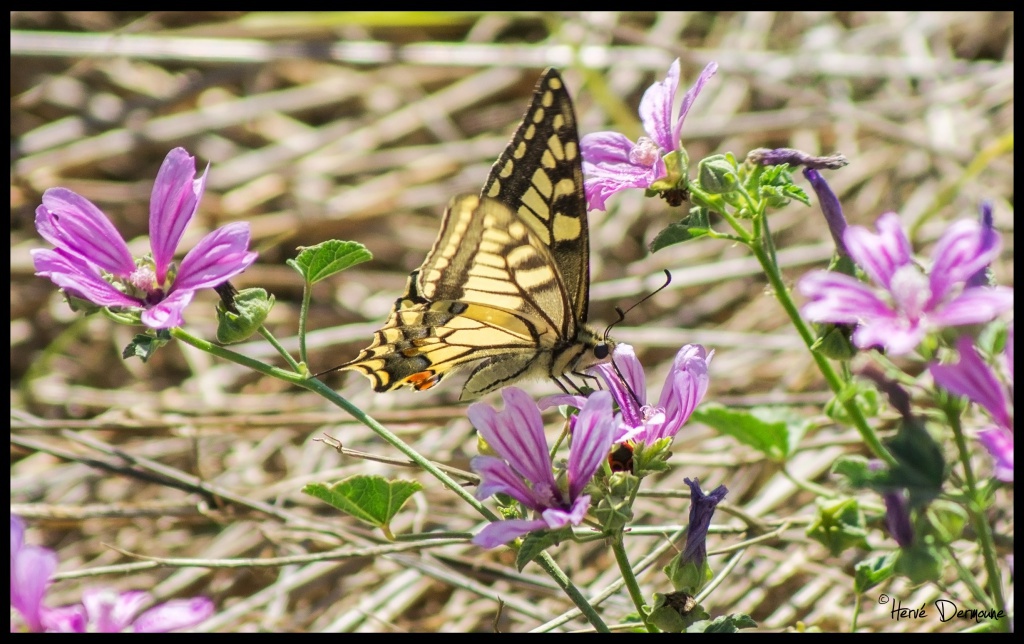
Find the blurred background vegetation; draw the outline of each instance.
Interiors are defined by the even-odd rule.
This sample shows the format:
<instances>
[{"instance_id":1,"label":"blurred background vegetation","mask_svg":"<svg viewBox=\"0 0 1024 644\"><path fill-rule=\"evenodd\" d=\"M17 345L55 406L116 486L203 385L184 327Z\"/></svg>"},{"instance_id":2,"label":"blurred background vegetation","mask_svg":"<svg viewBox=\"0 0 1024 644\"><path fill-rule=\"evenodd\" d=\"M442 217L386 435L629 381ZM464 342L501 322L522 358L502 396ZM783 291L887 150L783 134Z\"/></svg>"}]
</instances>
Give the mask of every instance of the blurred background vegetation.
<instances>
[{"instance_id":1,"label":"blurred background vegetation","mask_svg":"<svg viewBox=\"0 0 1024 644\"><path fill-rule=\"evenodd\" d=\"M445 203L457 192L477 192L526 107L537 76L546 65L560 67L575 98L581 134L614 128L636 139L640 96L679 56L684 90L711 59L721 66L690 112L682 133L692 161L727 150L741 157L755 147L793 147L815 154L843 152L851 165L827 175L853 224L871 225L880 213L895 209L914 230L916 248L927 249L952 219L977 216L979 201L991 198L1006 247L994 272L1001 283L1013 285L1013 13L936 13L204 13L12 12L11 17L11 504L30 524L29 540L58 550L63 573L137 561L103 544L153 557L265 558L376 544L379 536L298 492L303 484L362 472L415 478L415 471L336 452L312 439L326 433L377 458L395 459L396 453L321 399L172 342L147 363L119 358L134 331L72 313L48 279L35 278L28 250L45 245L33 229L34 210L47 187L65 186L89 198L108 214L139 255L147 250L148 193L166 151L182 145L210 170L206 193L182 247L228 221L248 220L260 258L234 285L265 287L278 299L267 325L293 350L302 281L283 263L301 247L332 238L362 241L375 259L317 286L310 318L310 369L317 372L348 360L366 345L433 241ZM745 250L706 238L652 255L645 248L658 231L684 213L634 191L613 197L608 212L591 212L591 319L597 326L662 283L661 269L673 271L673 285L630 313L614 338L635 345L654 391L679 346L696 341L716 350L709 398L730 405L783 404L814 423L788 471L807 481L827 482L834 458L859 449L858 436L820 415L830 395ZM220 609L203 629L299 631L528 630L572 608L535 567L516 572L509 552L450 545L435 550L241 569L168 568L58 581L49 603L71 603L89 584L151 589L159 598L206 594ZM706 490L725 482L733 512L718 512L711 551L750 537L751 519L767 529L787 522L777 537L748 547L706 605L716 614L747 611L767 630L794 628L798 622L828 630L850 628L853 552L834 559L803 535L814 500L758 455L694 423L676 439L673 473L647 482L644 491L677 492L684 476L699 476ZM437 461L465 469L476 448L455 377L430 393L374 394L362 377L331 375L329 383ZM795 204L771 218L789 278L826 263L833 248L818 209ZM395 532L473 529L476 520L430 479L396 523ZM584 592L595 593L619 577L604 547L564 544L556 557ZM686 521L686 498L640 498L637 523L670 530ZM860 625L869 630L940 630L964 627L932 620L896 621L866 596ZM216 295L201 294L185 314L189 330L212 339ZM880 589L915 607L938 596L935 586L912 588L898 580ZM1003 490L994 511L1012 553L1012 493ZM666 590L661 569L671 552L640 576L646 594ZM621 592L602 605L610 623L633 610ZM656 536L629 539L634 561L665 541ZM270 360L267 344L254 340L238 350ZM871 544L894 546L873 516ZM979 566L970 542L957 555L970 569ZM537 382L531 393L555 393L551 382ZM218 491L196 494L197 479ZM582 628L572 619L558 629Z\"/></svg>"}]
</instances>

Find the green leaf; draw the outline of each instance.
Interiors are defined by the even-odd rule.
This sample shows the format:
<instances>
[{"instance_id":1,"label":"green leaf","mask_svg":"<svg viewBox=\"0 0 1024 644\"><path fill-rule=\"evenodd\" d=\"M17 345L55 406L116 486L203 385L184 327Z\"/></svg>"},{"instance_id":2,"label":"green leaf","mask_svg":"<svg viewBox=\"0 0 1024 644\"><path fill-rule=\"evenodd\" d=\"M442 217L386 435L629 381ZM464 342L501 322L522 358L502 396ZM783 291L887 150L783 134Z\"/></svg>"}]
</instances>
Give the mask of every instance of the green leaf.
<instances>
[{"instance_id":1,"label":"green leaf","mask_svg":"<svg viewBox=\"0 0 1024 644\"><path fill-rule=\"evenodd\" d=\"M895 565L895 572L909 578L912 583L919 584L938 581L942 576L943 565L941 556L935 547L928 544L916 544L910 547L901 549Z\"/></svg>"},{"instance_id":2,"label":"green leaf","mask_svg":"<svg viewBox=\"0 0 1024 644\"><path fill-rule=\"evenodd\" d=\"M218 321L218 326L216 334L218 342L226 345L243 341L253 334L262 324L268 315L274 304L275 299L273 295L269 295L264 288L248 288L233 294L232 304L235 311L228 310L223 302L219 303L216 309Z\"/></svg>"},{"instance_id":3,"label":"green leaf","mask_svg":"<svg viewBox=\"0 0 1024 644\"><path fill-rule=\"evenodd\" d=\"M138 357L145 363L159 349L169 343L170 339L170 333L168 329L157 330L135 335L131 342L122 350L122 359L128 359L132 357Z\"/></svg>"},{"instance_id":4,"label":"green leaf","mask_svg":"<svg viewBox=\"0 0 1024 644\"><path fill-rule=\"evenodd\" d=\"M658 233L649 246L652 253L669 246L706 236L710 230L709 215L705 208L696 207L691 210L689 215L679 222L674 222Z\"/></svg>"},{"instance_id":5,"label":"green leaf","mask_svg":"<svg viewBox=\"0 0 1024 644\"><path fill-rule=\"evenodd\" d=\"M687 628L686 632L691 633L699 632L708 633L733 633L743 628L757 628L757 623L749 615L743 614L731 614L718 617L710 621L703 621L695 623Z\"/></svg>"},{"instance_id":6,"label":"green leaf","mask_svg":"<svg viewBox=\"0 0 1024 644\"><path fill-rule=\"evenodd\" d=\"M361 243L349 241L329 240L313 246L302 248L294 260L287 260L286 263L300 273L307 283L311 285L347 268L372 259L372 255Z\"/></svg>"},{"instance_id":7,"label":"green leaf","mask_svg":"<svg viewBox=\"0 0 1024 644\"><path fill-rule=\"evenodd\" d=\"M887 482L890 486L907 489L910 495L909 502L912 508L923 507L939 495L946 475L945 461L939 446L918 420L903 422L895 437L887 442L887 446L898 463L891 471Z\"/></svg>"},{"instance_id":8,"label":"green leaf","mask_svg":"<svg viewBox=\"0 0 1024 644\"><path fill-rule=\"evenodd\" d=\"M714 403L705 403L694 412L693 418L758 450L777 461L784 461L793 453L799 441L810 426L810 421L796 414L788 408L776 407L757 407L746 410L731 409Z\"/></svg>"},{"instance_id":9,"label":"green leaf","mask_svg":"<svg viewBox=\"0 0 1024 644\"><path fill-rule=\"evenodd\" d=\"M392 519L411 496L422 488L421 484L415 481L401 480L388 480L378 475L357 475L343 480L332 485L321 483L308 484L302 489L303 493L320 499L340 510L366 523L384 530L386 535L391 538L389 524Z\"/></svg>"},{"instance_id":10,"label":"green leaf","mask_svg":"<svg viewBox=\"0 0 1024 644\"><path fill-rule=\"evenodd\" d=\"M539 530L528 534L522 539L522 543L516 557L516 563L517 569L521 572L527 564L543 551L552 546L557 545L565 538L569 536L568 531L572 529L567 527L566 529L552 531L544 530Z\"/></svg>"},{"instance_id":11,"label":"green leaf","mask_svg":"<svg viewBox=\"0 0 1024 644\"><path fill-rule=\"evenodd\" d=\"M870 558L860 562L855 565L854 589L857 594L862 594L895 575L895 565L899 552L895 551L879 556Z\"/></svg>"}]
</instances>

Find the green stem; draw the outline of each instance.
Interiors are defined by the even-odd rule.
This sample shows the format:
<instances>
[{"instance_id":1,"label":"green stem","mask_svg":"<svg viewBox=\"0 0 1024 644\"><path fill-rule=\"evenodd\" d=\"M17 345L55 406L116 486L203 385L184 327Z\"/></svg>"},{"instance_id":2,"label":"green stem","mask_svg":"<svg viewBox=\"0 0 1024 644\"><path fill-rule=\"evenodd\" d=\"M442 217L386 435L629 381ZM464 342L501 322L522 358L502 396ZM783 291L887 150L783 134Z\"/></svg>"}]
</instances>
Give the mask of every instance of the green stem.
<instances>
[{"instance_id":1,"label":"green stem","mask_svg":"<svg viewBox=\"0 0 1024 644\"><path fill-rule=\"evenodd\" d=\"M777 265L772 263L770 259L771 253L763 247L764 239L759 243L754 243L750 247L761 265L775 293L776 298L786 313L810 352L812 357L833 393L838 395L845 387L845 383L826 357L811 349L815 340L813 332L802 318L789 290L786 286ZM875 455L890 465L897 465L896 460L885 447L854 400L847 398L841 402L848 416L869 448Z\"/></svg>"},{"instance_id":2,"label":"green stem","mask_svg":"<svg viewBox=\"0 0 1024 644\"><path fill-rule=\"evenodd\" d=\"M489 521L498 521L498 517L482 504L465 488L374 419L317 379L290 372L274 367L208 342L192 335L180 328L171 329L172 336L190 345L222 358L251 368L260 373L289 382L319 394L348 413L354 418L365 425L434 477L477 511ZM555 581L580 610L594 628L600 632L610 632L607 626L579 590L558 567L545 551L534 559Z\"/></svg>"},{"instance_id":3,"label":"green stem","mask_svg":"<svg viewBox=\"0 0 1024 644\"><path fill-rule=\"evenodd\" d=\"M997 562L997 555L991 528L984 514L977 481L970 462L970 453L960 420L959 407L950 399L941 405L954 436L964 474L964 481L968 492L965 507L973 525L983 554L988 580L988 596L994 602L993 609L998 610L1005 610L1006 605L1002 592L1001 577ZM1005 631L1009 630L1008 617L1003 617L1001 625Z\"/></svg>"},{"instance_id":4,"label":"green stem","mask_svg":"<svg viewBox=\"0 0 1024 644\"><path fill-rule=\"evenodd\" d=\"M624 543L620 532L612 541L612 549L627 589L636 609L648 632L660 632L657 628L648 621L648 617L643 596L624 547Z\"/></svg>"},{"instance_id":5,"label":"green stem","mask_svg":"<svg viewBox=\"0 0 1024 644\"><path fill-rule=\"evenodd\" d=\"M259 334L271 344L295 372L301 373L302 369L290 354L276 338L263 324L258 329Z\"/></svg>"},{"instance_id":6,"label":"green stem","mask_svg":"<svg viewBox=\"0 0 1024 644\"><path fill-rule=\"evenodd\" d=\"M349 402L319 380L277 368L195 337L180 328L171 329L172 336L195 347L227 360L246 366L260 373L286 381L319 394L348 413L354 418L368 427L468 503L491 522L499 518L484 506L466 489L390 431L360 409Z\"/></svg>"},{"instance_id":7,"label":"green stem","mask_svg":"<svg viewBox=\"0 0 1024 644\"><path fill-rule=\"evenodd\" d=\"M307 321L311 299L311 284L305 281L304 285L302 298L298 320L299 353L301 362L308 365L308 357L306 341L306 333Z\"/></svg>"},{"instance_id":8,"label":"green stem","mask_svg":"<svg viewBox=\"0 0 1024 644\"><path fill-rule=\"evenodd\" d=\"M544 569L567 595L597 632L607 633L611 631L604 621L575 585L571 582L565 574L557 565L547 552L542 552L533 560Z\"/></svg>"}]
</instances>

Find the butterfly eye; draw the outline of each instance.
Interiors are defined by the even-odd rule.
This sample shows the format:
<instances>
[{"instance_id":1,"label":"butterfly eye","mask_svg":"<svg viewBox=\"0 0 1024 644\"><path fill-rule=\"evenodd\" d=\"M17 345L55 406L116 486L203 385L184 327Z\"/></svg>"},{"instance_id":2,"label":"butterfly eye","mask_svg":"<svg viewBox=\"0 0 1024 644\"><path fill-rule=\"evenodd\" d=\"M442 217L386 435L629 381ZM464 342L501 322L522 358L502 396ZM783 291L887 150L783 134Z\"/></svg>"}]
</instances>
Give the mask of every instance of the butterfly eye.
<instances>
[{"instance_id":1,"label":"butterfly eye","mask_svg":"<svg viewBox=\"0 0 1024 644\"><path fill-rule=\"evenodd\" d=\"M604 343L600 343L593 347L593 352L596 359L602 360L608 357L609 353L609 349L608 344Z\"/></svg>"}]
</instances>

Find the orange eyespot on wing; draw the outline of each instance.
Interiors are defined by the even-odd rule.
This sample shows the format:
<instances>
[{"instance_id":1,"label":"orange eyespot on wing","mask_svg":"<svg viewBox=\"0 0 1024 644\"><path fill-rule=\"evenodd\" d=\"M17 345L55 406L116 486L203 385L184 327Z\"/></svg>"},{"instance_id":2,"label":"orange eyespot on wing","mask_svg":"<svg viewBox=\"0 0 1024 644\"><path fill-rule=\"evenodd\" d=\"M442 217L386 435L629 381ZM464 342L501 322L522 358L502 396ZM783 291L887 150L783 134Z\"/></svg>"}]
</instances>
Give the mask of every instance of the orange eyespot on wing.
<instances>
[{"instance_id":1,"label":"orange eyespot on wing","mask_svg":"<svg viewBox=\"0 0 1024 644\"><path fill-rule=\"evenodd\" d=\"M442 375L436 373L431 370L426 370L411 375L405 378L404 382L418 391L424 391L433 387L441 380Z\"/></svg>"}]
</instances>

